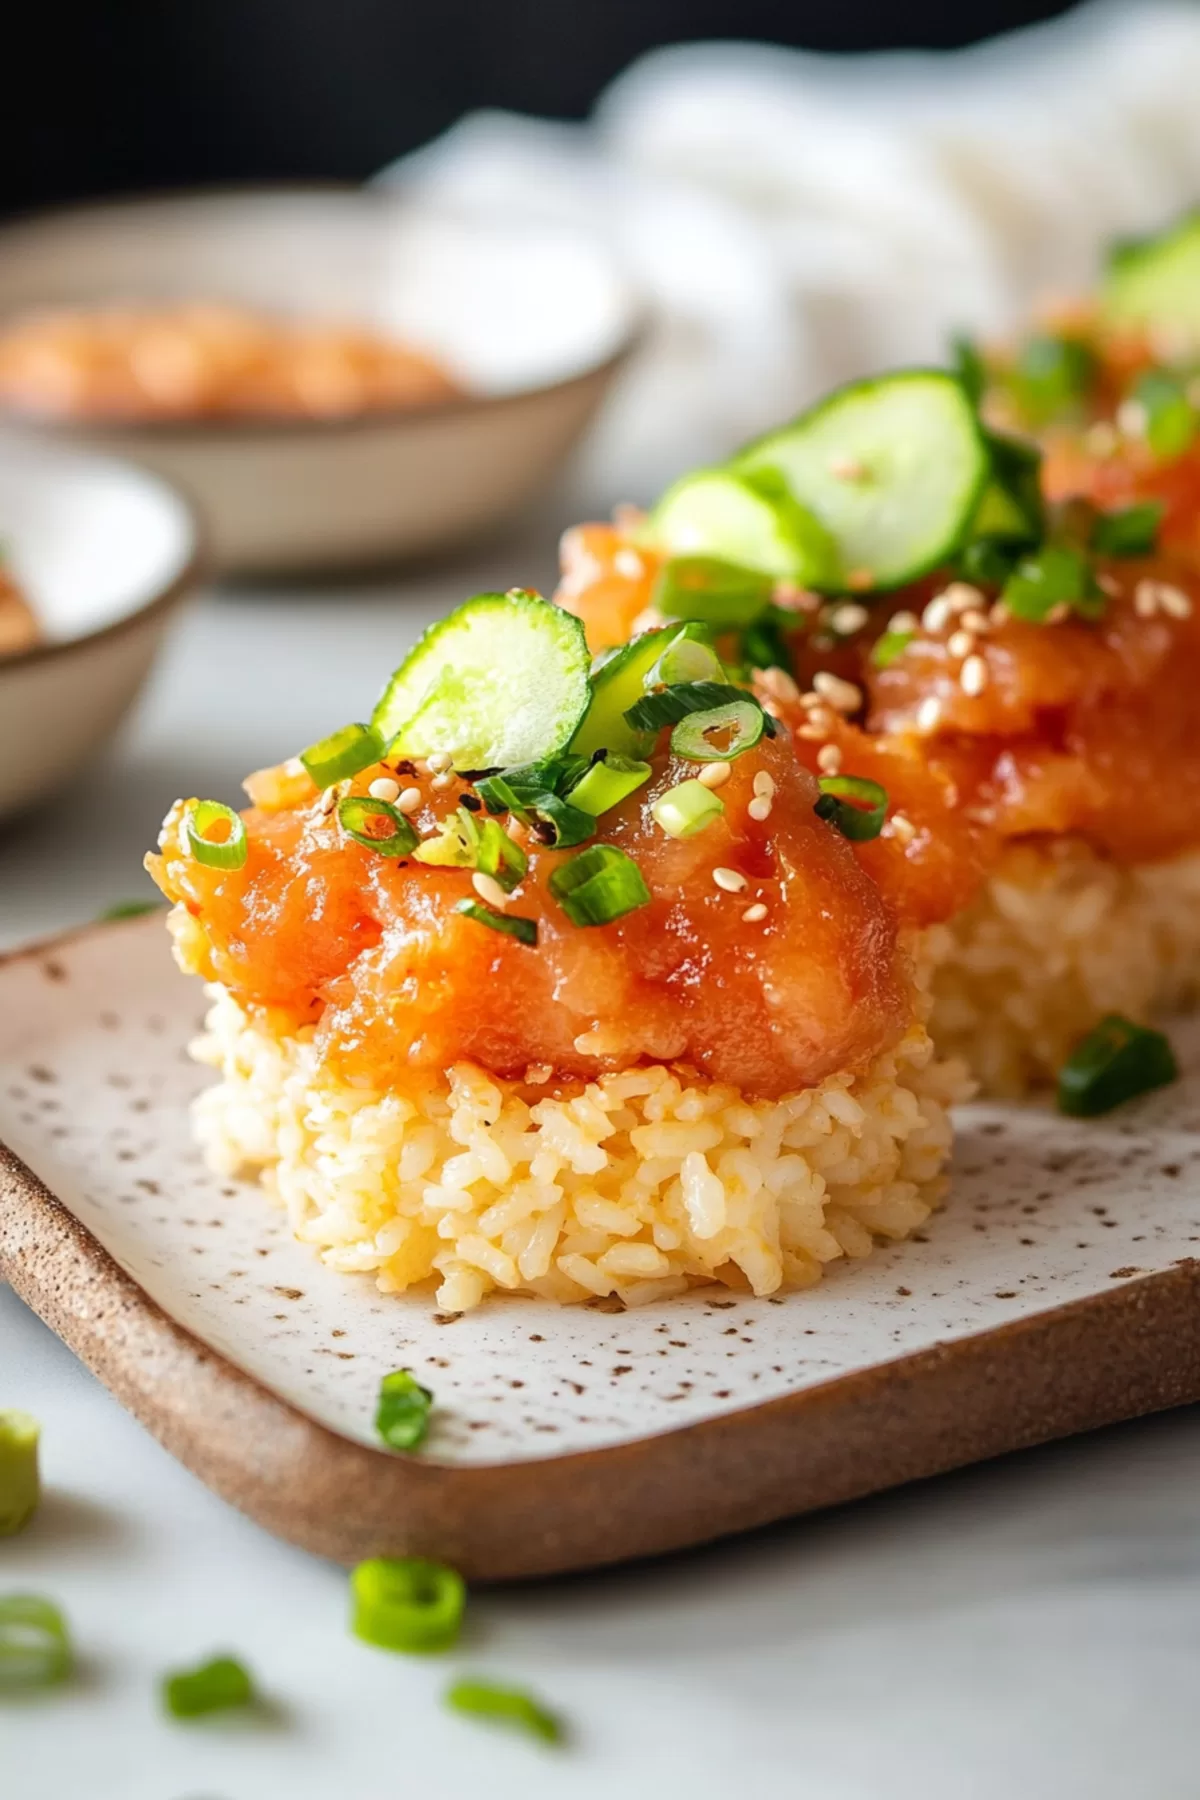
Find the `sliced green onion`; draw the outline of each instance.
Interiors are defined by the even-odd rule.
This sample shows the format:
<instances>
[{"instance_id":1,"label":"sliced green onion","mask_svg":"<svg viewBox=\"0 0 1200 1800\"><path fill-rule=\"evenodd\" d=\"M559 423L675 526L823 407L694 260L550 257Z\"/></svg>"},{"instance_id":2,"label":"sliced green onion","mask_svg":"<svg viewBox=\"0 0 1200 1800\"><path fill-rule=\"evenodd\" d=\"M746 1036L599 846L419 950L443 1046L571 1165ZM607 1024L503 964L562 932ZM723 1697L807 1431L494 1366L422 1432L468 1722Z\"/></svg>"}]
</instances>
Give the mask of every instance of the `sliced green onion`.
<instances>
[{"instance_id":1,"label":"sliced green onion","mask_svg":"<svg viewBox=\"0 0 1200 1800\"><path fill-rule=\"evenodd\" d=\"M30 1414L18 1410L0 1410L0 1538L16 1534L28 1523L37 1507L40 1495L38 1451L39 1443L39 1424Z\"/></svg>"},{"instance_id":2,"label":"sliced green onion","mask_svg":"<svg viewBox=\"0 0 1200 1800\"><path fill-rule=\"evenodd\" d=\"M984 396L988 379L985 361L977 345L971 337L960 333L951 338L951 368L958 378L973 405L978 406Z\"/></svg>"},{"instance_id":3,"label":"sliced green onion","mask_svg":"<svg viewBox=\"0 0 1200 1800\"><path fill-rule=\"evenodd\" d=\"M844 837L854 841L870 841L879 835L886 817L888 806L888 793L878 782L865 778L838 775L819 778L820 797L813 808L817 816L835 826Z\"/></svg>"},{"instance_id":4,"label":"sliced green onion","mask_svg":"<svg viewBox=\"0 0 1200 1800\"><path fill-rule=\"evenodd\" d=\"M1151 370L1141 376L1133 388L1131 399L1145 417L1143 436L1156 457L1166 461L1183 454L1193 442L1197 428L1197 417L1182 381L1161 370Z\"/></svg>"},{"instance_id":5,"label":"sliced green onion","mask_svg":"<svg viewBox=\"0 0 1200 1800\"><path fill-rule=\"evenodd\" d=\"M890 630L883 633L875 642L870 653L870 659L872 666L878 669L884 669L892 665L904 652L917 635L913 630Z\"/></svg>"},{"instance_id":6,"label":"sliced green onion","mask_svg":"<svg viewBox=\"0 0 1200 1800\"><path fill-rule=\"evenodd\" d=\"M527 817L541 796L549 794L562 796L589 767L589 757L565 754L557 757L514 767L481 776L475 784L490 813L511 812L518 817Z\"/></svg>"},{"instance_id":7,"label":"sliced green onion","mask_svg":"<svg viewBox=\"0 0 1200 1800\"><path fill-rule=\"evenodd\" d=\"M647 679L647 687L702 681L723 681L724 668L711 646L699 639L682 634L668 646Z\"/></svg>"},{"instance_id":8,"label":"sliced green onion","mask_svg":"<svg viewBox=\"0 0 1200 1800\"><path fill-rule=\"evenodd\" d=\"M351 723L301 752L300 761L318 787L325 788L349 778L382 759L385 753L385 743L373 726L363 723Z\"/></svg>"},{"instance_id":9,"label":"sliced green onion","mask_svg":"<svg viewBox=\"0 0 1200 1800\"><path fill-rule=\"evenodd\" d=\"M528 868L528 858L525 850L508 835L494 819L488 818L481 823L476 864L477 870L495 879L505 892L512 892L525 876Z\"/></svg>"},{"instance_id":10,"label":"sliced green onion","mask_svg":"<svg viewBox=\"0 0 1200 1800\"><path fill-rule=\"evenodd\" d=\"M651 765L647 762L607 753L593 762L568 793L570 804L596 818L618 805L647 781L652 773Z\"/></svg>"},{"instance_id":11,"label":"sliced green onion","mask_svg":"<svg viewBox=\"0 0 1200 1800\"><path fill-rule=\"evenodd\" d=\"M1129 1099L1172 1082L1178 1077L1178 1066L1169 1041L1161 1032L1138 1025L1116 1013L1108 1015L1081 1041L1058 1073L1058 1103L1061 1111L1072 1116L1091 1117L1104 1114Z\"/></svg>"},{"instance_id":12,"label":"sliced green onion","mask_svg":"<svg viewBox=\"0 0 1200 1800\"><path fill-rule=\"evenodd\" d=\"M553 794L544 794L539 796L532 809L553 847L570 848L586 841L595 835L596 821L591 813Z\"/></svg>"},{"instance_id":13,"label":"sliced green onion","mask_svg":"<svg viewBox=\"0 0 1200 1800\"><path fill-rule=\"evenodd\" d=\"M351 1573L352 1616L350 1629L363 1641L380 1648L412 1654L434 1653L451 1648L460 1634L467 1592L462 1577L448 1566L422 1558L375 1558L359 1563Z\"/></svg>"},{"instance_id":14,"label":"sliced green onion","mask_svg":"<svg viewBox=\"0 0 1200 1800\"><path fill-rule=\"evenodd\" d=\"M1098 513L1093 520L1090 535L1090 548L1099 554L1115 557L1135 557L1149 554L1155 549L1165 507L1161 501L1149 501L1106 513Z\"/></svg>"},{"instance_id":15,"label":"sliced green onion","mask_svg":"<svg viewBox=\"0 0 1200 1800\"><path fill-rule=\"evenodd\" d=\"M738 698L715 707L690 714L673 727L670 742L672 751L681 758L702 762L731 761L754 747L762 739L766 715L758 704L744 698Z\"/></svg>"},{"instance_id":16,"label":"sliced green onion","mask_svg":"<svg viewBox=\"0 0 1200 1800\"><path fill-rule=\"evenodd\" d=\"M433 1399L431 1391L422 1386L409 1369L400 1369L385 1375L381 1380L375 1417L375 1428L381 1440L393 1449L409 1451L417 1448L426 1436Z\"/></svg>"},{"instance_id":17,"label":"sliced green onion","mask_svg":"<svg viewBox=\"0 0 1200 1800\"><path fill-rule=\"evenodd\" d=\"M244 821L232 808L213 800L195 801L185 815L185 832L191 853L195 860L208 867L227 870L237 870L244 866L248 853L248 842ZM209 836L211 829L222 824L227 826L227 836L216 841Z\"/></svg>"},{"instance_id":18,"label":"sliced green onion","mask_svg":"<svg viewBox=\"0 0 1200 1800\"><path fill-rule=\"evenodd\" d=\"M161 910L164 903L160 900L139 899L117 903L105 909L98 917L97 923L107 923L130 919Z\"/></svg>"},{"instance_id":19,"label":"sliced green onion","mask_svg":"<svg viewBox=\"0 0 1200 1800\"><path fill-rule=\"evenodd\" d=\"M499 933L510 936L529 947L536 946L538 939L537 922L526 917L499 912L476 900L464 899L457 904L455 910L473 921Z\"/></svg>"},{"instance_id":20,"label":"sliced green onion","mask_svg":"<svg viewBox=\"0 0 1200 1800\"><path fill-rule=\"evenodd\" d=\"M774 577L715 557L694 556L671 558L662 567L653 588L651 603L664 617L684 619L708 624L717 630L740 630L753 623L771 602L774 590Z\"/></svg>"},{"instance_id":21,"label":"sliced green onion","mask_svg":"<svg viewBox=\"0 0 1200 1800\"><path fill-rule=\"evenodd\" d=\"M456 1681L446 1690L445 1703L451 1710L524 1730L548 1743L560 1743L565 1736L562 1721L532 1696L521 1690L498 1685L478 1678L466 1677Z\"/></svg>"},{"instance_id":22,"label":"sliced green onion","mask_svg":"<svg viewBox=\"0 0 1200 1800\"><path fill-rule=\"evenodd\" d=\"M977 538L964 547L958 560L959 571L964 579L976 585L1002 587L1011 575L1019 556L1019 550L990 538Z\"/></svg>"},{"instance_id":23,"label":"sliced green onion","mask_svg":"<svg viewBox=\"0 0 1200 1800\"><path fill-rule=\"evenodd\" d=\"M772 606L751 626L742 633L740 643L742 660L748 667L761 669L777 667L790 671L792 662L788 640L789 632L794 633L798 627L796 615Z\"/></svg>"},{"instance_id":24,"label":"sliced green onion","mask_svg":"<svg viewBox=\"0 0 1200 1800\"><path fill-rule=\"evenodd\" d=\"M444 819L439 832L418 842L413 854L415 860L432 867L475 868L480 844L481 830L473 815L465 808L460 807Z\"/></svg>"},{"instance_id":25,"label":"sliced green onion","mask_svg":"<svg viewBox=\"0 0 1200 1800\"><path fill-rule=\"evenodd\" d=\"M663 793L652 805L651 812L655 821L666 834L677 839L685 839L699 834L726 810L719 796L698 780L687 780Z\"/></svg>"},{"instance_id":26,"label":"sliced green onion","mask_svg":"<svg viewBox=\"0 0 1200 1800\"><path fill-rule=\"evenodd\" d=\"M1034 420L1043 421L1080 403L1090 391L1097 374L1097 360L1089 346L1080 339L1042 334L1030 338L1023 347L1012 375L1013 384L1022 407Z\"/></svg>"},{"instance_id":27,"label":"sliced green onion","mask_svg":"<svg viewBox=\"0 0 1200 1800\"><path fill-rule=\"evenodd\" d=\"M1098 585L1089 560L1083 552L1063 545L1048 545L1035 553L1021 558L1002 589L1001 598L1011 616L1030 622L1043 623L1056 607L1064 604L1085 617L1096 618L1103 614L1106 604L1105 595Z\"/></svg>"},{"instance_id":28,"label":"sliced green onion","mask_svg":"<svg viewBox=\"0 0 1200 1800\"><path fill-rule=\"evenodd\" d=\"M608 844L596 844L580 852L555 870L549 881L550 891L570 920L578 926L599 926L607 924L650 902L651 896L638 864L618 848Z\"/></svg>"},{"instance_id":29,"label":"sliced green onion","mask_svg":"<svg viewBox=\"0 0 1200 1800\"><path fill-rule=\"evenodd\" d=\"M417 832L407 817L389 802L368 796L352 795L339 800L336 813L343 831L357 843L385 858L406 857L414 852L420 841ZM374 820L385 821L391 829L380 833L371 828Z\"/></svg>"},{"instance_id":30,"label":"sliced green onion","mask_svg":"<svg viewBox=\"0 0 1200 1800\"><path fill-rule=\"evenodd\" d=\"M221 1655L193 1669L169 1674L162 1679L161 1694L164 1708L173 1718L190 1719L218 1712L245 1708L255 1703L256 1695L253 1680L245 1666L232 1656Z\"/></svg>"},{"instance_id":31,"label":"sliced green onion","mask_svg":"<svg viewBox=\"0 0 1200 1800\"><path fill-rule=\"evenodd\" d=\"M706 681L693 681L674 685L646 695L625 711L624 716L627 723L637 729L657 730L667 724L673 725L691 713L709 710L735 702L746 702L762 710L757 701L745 690L730 685Z\"/></svg>"},{"instance_id":32,"label":"sliced green onion","mask_svg":"<svg viewBox=\"0 0 1200 1800\"><path fill-rule=\"evenodd\" d=\"M0 1595L0 1694L37 1689L62 1683L70 1674L73 1666L73 1654L68 1628L59 1607L43 1597L25 1594Z\"/></svg>"}]
</instances>

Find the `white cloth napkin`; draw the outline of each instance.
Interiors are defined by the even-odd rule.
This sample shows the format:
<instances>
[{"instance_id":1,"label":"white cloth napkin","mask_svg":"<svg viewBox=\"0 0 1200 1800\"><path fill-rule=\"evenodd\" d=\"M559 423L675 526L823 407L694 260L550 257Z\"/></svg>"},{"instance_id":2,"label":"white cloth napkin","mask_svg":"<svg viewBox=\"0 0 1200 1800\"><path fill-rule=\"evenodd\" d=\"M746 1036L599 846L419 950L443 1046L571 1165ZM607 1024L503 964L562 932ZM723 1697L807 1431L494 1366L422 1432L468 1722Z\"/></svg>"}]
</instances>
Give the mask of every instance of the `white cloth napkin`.
<instances>
[{"instance_id":1,"label":"white cloth napkin","mask_svg":"<svg viewBox=\"0 0 1200 1800\"><path fill-rule=\"evenodd\" d=\"M598 498L649 496L679 469L723 454L835 381L893 363L940 358L951 330L1002 331L1042 294L1088 285L1105 240L1121 232L1152 229L1200 198L1200 7L1188 0L1128 5L1096 0L1065 18L963 51L840 58L753 44L701 43L656 51L635 64L603 96L591 121L578 127L489 111L467 117L437 142L387 168L379 180L425 202L560 221L606 240L648 299L656 325L650 345L608 416L588 463L587 483Z\"/></svg>"}]
</instances>

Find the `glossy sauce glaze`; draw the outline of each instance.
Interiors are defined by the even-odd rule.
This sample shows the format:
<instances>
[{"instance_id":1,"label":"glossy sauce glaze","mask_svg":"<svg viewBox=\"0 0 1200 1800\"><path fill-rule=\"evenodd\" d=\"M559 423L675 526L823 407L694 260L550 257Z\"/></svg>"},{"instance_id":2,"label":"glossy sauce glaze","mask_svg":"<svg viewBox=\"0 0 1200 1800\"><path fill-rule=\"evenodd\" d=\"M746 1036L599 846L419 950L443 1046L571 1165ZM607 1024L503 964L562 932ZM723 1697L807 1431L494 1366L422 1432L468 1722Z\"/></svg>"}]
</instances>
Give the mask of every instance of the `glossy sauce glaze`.
<instances>
[{"instance_id":1,"label":"glossy sauce glaze","mask_svg":"<svg viewBox=\"0 0 1200 1800\"><path fill-rule=\"evenodd\" d=\"M466 1059L506 1076L587 1077L644 1061L682 1061L751 1095L774 1097L866 1063L900 1039L913 1017L913 998L896 916L843 837L812 811L819 790L783 732L736 760L721 791L725 814L690 840L668 838L649 816L655 797L697 770L659 750L651 783L601 819L599 837L635 857L652 895L651 903L604 927L573 925L547 890L549 876L566 855L524 838L530 869L506 910L538 922L539 942L530 948L455 912L473 894L470 872L389 860L347 838L312 788L275 811L247 811L248 859L240 871L220 871L196 862L180 842L181 805L170 814L150 872L178 907L176 932L185 965L228 986L239 999L315 1025L318 1047L346 1075L386 1085ZM423 804L411 817L423 837L430 834L471 788L456 781L437 790L418 772ZM767 819L750 816L756 774L775 784ZM377 767L354 779L357 793L384 771Z\"/></svg>"}]
</instances>

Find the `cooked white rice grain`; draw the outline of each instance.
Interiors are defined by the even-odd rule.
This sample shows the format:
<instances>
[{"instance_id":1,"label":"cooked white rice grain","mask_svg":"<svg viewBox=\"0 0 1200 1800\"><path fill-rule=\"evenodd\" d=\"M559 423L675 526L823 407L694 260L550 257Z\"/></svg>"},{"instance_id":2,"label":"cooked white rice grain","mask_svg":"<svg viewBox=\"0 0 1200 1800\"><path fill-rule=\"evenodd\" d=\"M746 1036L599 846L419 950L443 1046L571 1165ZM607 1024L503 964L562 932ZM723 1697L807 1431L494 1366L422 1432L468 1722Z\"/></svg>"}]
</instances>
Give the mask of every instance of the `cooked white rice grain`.
<instances>
[{"instance_id":1,"label":"cooked white rice grain","mask_svg":"<svg viewBox=\"0 0 1200 1800\"><path fill-rule=\"evenodd\" d=\"M734 1088L662 1064L609 1075L556 1094L461 1063L408 1092L382 1092L336 1080L318 1061L311 1027L297 1031L268 1015L253 1018L222 988L211 988L214 1004L195 1054L223 1077L195 1103L197 1131L213 1166L226 1173L255 1169L286 1209L293 1231L338 1272L371 1274L385 1293L435 1279L437 1306L448 1313L470 1309L496 1288L570 1303L616 1295L628 1306L651 1302L710 1280L759 1295L813 1284L830 1261L866 1255L876 1239L900 1240L922 1226L943 1193L951 1132L946 1108L970 1090L960 1065L937 1060L921 1024L861 1074L842 1074L780 1101L747 1100Z\"/></svg>"}]
</instances>

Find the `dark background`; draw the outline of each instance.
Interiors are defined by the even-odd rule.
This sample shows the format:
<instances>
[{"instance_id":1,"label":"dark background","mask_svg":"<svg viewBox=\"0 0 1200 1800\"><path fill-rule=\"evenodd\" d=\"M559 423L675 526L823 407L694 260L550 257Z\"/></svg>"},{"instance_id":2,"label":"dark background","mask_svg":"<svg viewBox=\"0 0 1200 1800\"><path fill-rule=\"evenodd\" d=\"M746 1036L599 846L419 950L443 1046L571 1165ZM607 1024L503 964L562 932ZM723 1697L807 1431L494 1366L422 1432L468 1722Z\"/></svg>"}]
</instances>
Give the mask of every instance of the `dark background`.
<instances>
[{"instance_id":1,"label":"dark background","mask_svg":"<svg viewBox=\"0 0 1200 1800\"><path fill-rule=\"evenodd\" d=\"M1069 8L1036 0L617 0L74 0L8 0L1 44L5 71L0 102L0 210L7 212L95 194L250 178L365 177L394 156L436 135L467 109L488 105L559 117L582 117L607 82L641 52L657 44L700 38L752 38L831 51L960 45Z\"/></svg>"}]
</instances>

